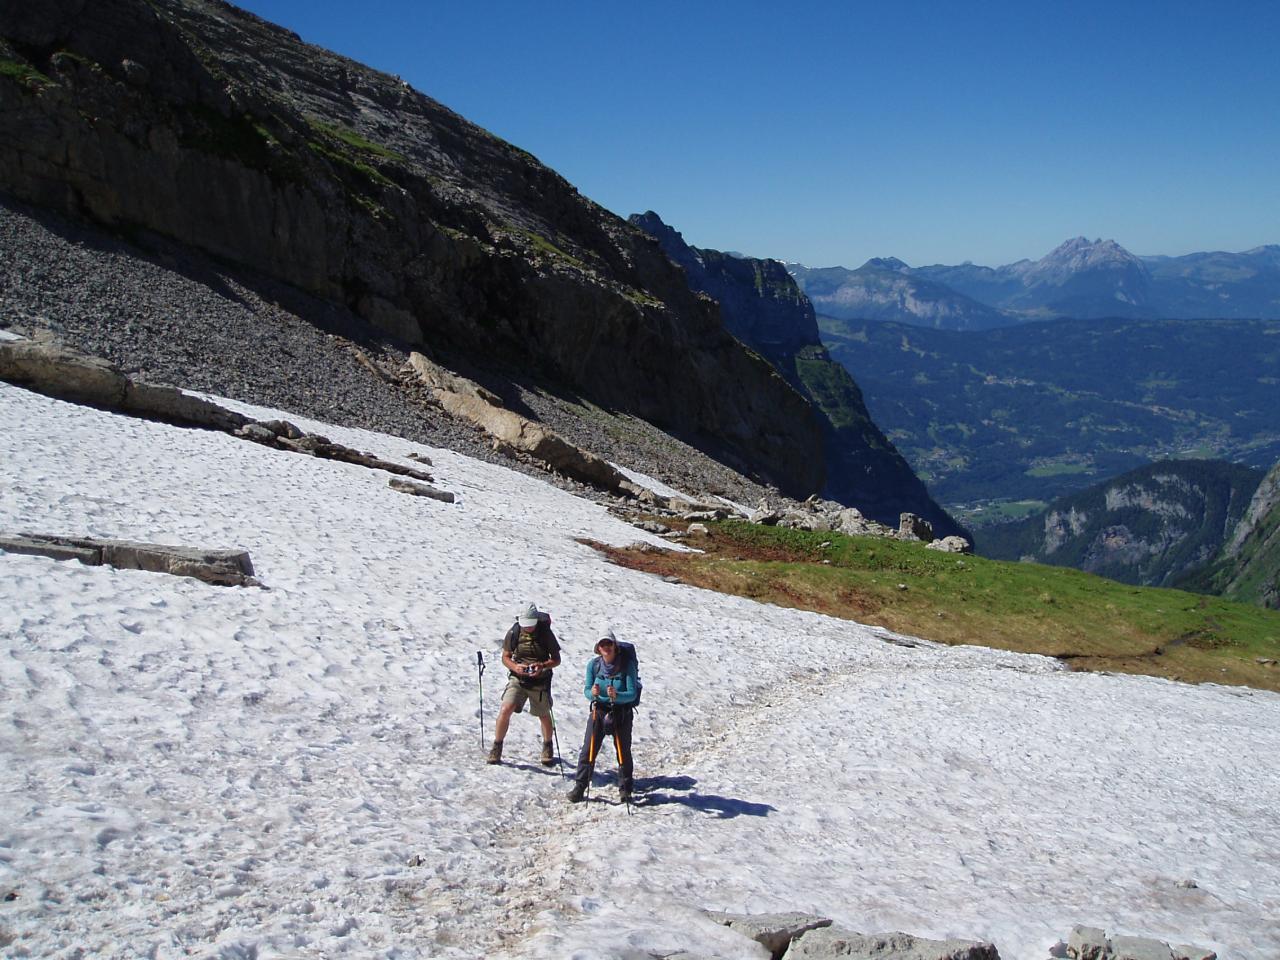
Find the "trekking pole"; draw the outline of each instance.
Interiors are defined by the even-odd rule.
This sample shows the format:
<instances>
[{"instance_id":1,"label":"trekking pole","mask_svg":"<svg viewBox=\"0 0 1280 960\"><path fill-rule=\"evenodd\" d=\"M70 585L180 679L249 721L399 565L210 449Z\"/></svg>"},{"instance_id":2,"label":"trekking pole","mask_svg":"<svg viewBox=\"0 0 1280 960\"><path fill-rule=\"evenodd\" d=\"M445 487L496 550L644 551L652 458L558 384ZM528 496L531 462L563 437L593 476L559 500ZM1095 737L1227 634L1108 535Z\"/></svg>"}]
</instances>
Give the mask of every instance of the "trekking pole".
<instances>
[{"instance_id":1,"label":"trekking pole","mask_svg":"<svg viewBox=\"0 0 1280 960\"><path fill-rule=\"evenodd\" d=\"M550 715L553 728L553 738L555 745L556 754L559 762L559 768L562 781L565 777L563 760L558 741L558 728L555 718L553 708L549 708Z\"/></svg>"},{"instance_id":2,"label":"trekking pole","mask_svg":"<svg viewBox=\"0 0 1280 960\"><path fill-rule=\"evenodd\" d=\"M618 732L618 723L617 716L615 713L614 724L614 731L613 736L619 769L619 776L622 777L622 772L625 768L625 760L620 738ZM626 798L626 803L628 814L632 815L632 803L629 791Z\"/></svg>"},{"instance_id":3,"label":"trekking pole","mask_svg":"<svg viewBox=\"0 0 1280 960\"><path fill-rule=\"evenodd\" d=\"M482 651L476 651L476 658L478 673L480 718L480 731L482 751L485 747L484 719L483 710L483 684L482 679L486 666L483 656Z\"/></svg>"},{"instance_id":4,"label":"trekking pole","mask_svg":"<svg viewBox=\"0 0 1280 960\"><path fill-rule=\"evenodd\" d=\"M585 792L585 797L589 800L593 776L597 745L596 738L597 716L597 705L593 700L591 709L590 720L591 724L590 731L588 754L588 775Z\"/></svg>"}]
</instances>

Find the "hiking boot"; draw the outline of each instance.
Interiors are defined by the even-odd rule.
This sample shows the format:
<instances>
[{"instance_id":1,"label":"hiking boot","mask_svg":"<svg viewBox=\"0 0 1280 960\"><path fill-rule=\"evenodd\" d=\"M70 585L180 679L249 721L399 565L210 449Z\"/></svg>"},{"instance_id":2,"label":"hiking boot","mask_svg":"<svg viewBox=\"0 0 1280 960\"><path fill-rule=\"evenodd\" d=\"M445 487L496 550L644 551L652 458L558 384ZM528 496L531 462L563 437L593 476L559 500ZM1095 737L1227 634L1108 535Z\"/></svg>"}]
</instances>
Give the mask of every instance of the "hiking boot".
<instances>
[{"instance_id":1,"label":"hiking boot","mask_svg":"<svg viewBox=\"0 0 1280 960\"><path fill-rule=\"evenodd\" d=\"M495 740L488 755L486 763L491 764L498 764L501 762L503 749L503 741L499 740Z\"/></svg>"},{"instance_id":2,"label":"hiking boot","mask_svg":"<svg viewBox=\"0 0 1280 960\"><path fill-rule=\"evenodd\" d=\"M586 788L586 784L576 783L568 794L568 799L570 803L578 803L583 800Z\"/></svg>"},{"instance_id":3,"label":"hiking boot","mask_svg":"<svg viewBox=\"0 0 1280 960\"><path fill-rule=\"evenodd\" d=\"M631 802L632 796L632 791L630 787L621 787L619 791L619 802L623 804L627 804Z\"/></svg>"},{"instance_id":4,"label":"hiking boot","mask_svg":"<svg viewBox=\"0 0 1280 960\"><path fill-rule=\"evenodd\" d=\"M550 766L554 765L555 761L553 749L553 745L551 741L544 741L541 753L540 761L543 766Z\"/></svg>"}]
</instances>

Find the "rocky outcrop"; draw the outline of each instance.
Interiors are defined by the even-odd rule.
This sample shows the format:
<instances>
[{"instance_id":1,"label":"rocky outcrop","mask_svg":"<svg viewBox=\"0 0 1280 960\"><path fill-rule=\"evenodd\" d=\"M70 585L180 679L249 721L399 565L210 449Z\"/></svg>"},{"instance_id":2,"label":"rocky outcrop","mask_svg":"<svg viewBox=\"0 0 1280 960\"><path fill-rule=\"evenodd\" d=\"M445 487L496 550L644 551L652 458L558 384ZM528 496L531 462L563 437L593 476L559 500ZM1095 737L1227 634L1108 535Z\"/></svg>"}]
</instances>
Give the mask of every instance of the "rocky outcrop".
<instances>
[{"instance_id":1,"label":"rocky outcrop","mask_svg":"<svg viewBox=\"0 0 1280 960\"><path fill-rule=\"evenodd\" d=\"M1206 948L1186 945L1173 945L1153 938L1118 935L1109 938L1103 929L1081 925L1076 925L1065 942L1061 942L1051 949L1051 955L1059 960L1216 960L1217 953Z\"/></svg>"},{"instance_id":2,"label":"rocky outcrop","mask_svg":"<svg viewBox=\"0 0 1280 960\"><path fill-rule=\"evenodd\" d=\"M833 925L831 919L798 913L755 915L708 913L709 917L763 946L774 960L909 960L999 960L999 953L993 944L975 941L951 940L941 941L918 938L904 933L862 934Z\"/></svg>"},{"instance_id":3,"label":"rocky outcrop","mask_svg":"<svg viewBox=\"0 0 1280 960\"><path fill-rule=\"evenodd\" d=\"M307 434L289 421L275 420L260 422L172 387L151 384L124 375L118 367L101 358L88 356L50 340L32 341L22 338L0 339L0 379L51 396L129 415L168 422L183 426L220 430L246 440L283 450L380 470L426 483L434 479L429 473L338 444L321 435Z\"/></svg>"},{"instance_id":4,"label":"rocky outcrop","mask_svg":"<svg viewBox=\"0 0 1280 960\"><path fill-rule=\"evenodd\" d=\"M942 552L972 554L972 545L964 538L956 536L950 536L933 541L927 544L927 548Z\"/></svg>"},{"instance_id":5,"label":"rocky outcrop","mask_svg":"<svg viewBox=\"0 0 1280 960\"><path fill-rule=\"evenodd\" d=\"M927 544L933 542L934 538L932 525L926 520L909 512L900 514L898 534L899 539L921 541Z\"/></svg>"},{"instance_id":6,"label":"rocky outcrop","mask_svg":"<svg viewBox=\"0 0 1280 960\"><path fill-rule=\"evenodd\" d=\"M210 584L230 586L258 586L249 554L245 551L206 549L118 540L107 540L22 533L18 534L0 534L0 552L48 557L55 560L75 560L90 566L106 565L121 569L163 573L194 578Z\"/></svg>"},{"instance_id":7,"label":"rocky outcrop","mask_svg":"<svg viewBox=\"0 0 1280 960\"><path fill-rule=\"evenodd\" d=\"M807 404L763 362L726 333L714 304L691 293L669 261L635 230L583 197L555 173L397 80L312 46L250 14L212 0L58 0L37 4L0 0L0 55L15 68L0 73L0 187L24 200L123 230L150 231L352 309L391 337L443 351L532 382L556 386L654 423L751 476L801 497L821 487L823 477L820 433Z\"/></svg>"},{"instance_id":8,"label":"rocky outcrop","mask_svg":"<svg viewBox=\"0 0 1280 960\"><path fill-rule=\"evenodd\" d=\"M689 246L680 234L652 211L630 217L631 222L648 232L672 261L682 267L692 289L717 299L729 332L762 356L816 409L824 439L827 473L823 496L857 507L868 516L887 523L895 522L900 512L909 511L927 517L943 534L958 534L964 531L932 498L901 455L873 422L857 385L845 369L830 359L820 339L813 306L780 261L737 256Z\"/></svg>"},{"instance_id":9,"label":"rocky outcrop","mask_svg":"<svg viewBox=\"0 0 1280 960\"><path fill-rule=\"evenodd\" d=\"M735 931L764 946L774 960L780 960L794 941L810 931L831 926L830 919L798 913L752 915L725 913L709 913L708 916Z\"/></svg>"},{"instance_id":10,"label":"rocky outcrop","mask_svg":"<svg viewBox=\"0 0 1280 960\"><path fill-rule=\"evenodd\" d=\"M999 950L993 943L958 939L936 940L920 938L904 933L863 934L839 927L828 918L799 913L753 915L709 912L707 917L762 945L773 960L981 960L999 960ZM1155 938L1118 935L1109 938L1103 929L1077 924L1065 940L1048 947L1046 952L1055 960L1218 960L1215 951L1195 946L1174 946Z\"/></svg>"},{"instance_id":11,"label":"rocky outcrop","mask_svg":"<svg viewBox=\"0 0 1280 960\"><path fill-rule=\"evenodd\" d=\"M475 382L446 370L422 354L415 352L410 355L409 367L432 391L437 402L452 415L473 424L493 439L494 448L504 452L526 454L553 470L603 489L638 493L639 489L608 462L570 443L545 426L505 408L501 399Z\"/></svg>"},{"instance_id":12,"label":"rocky outcrop","mask_svg":"<svg viewBox=\"0 0 1280 960\"><path fill-rule=\"evenodd\" d=\"M0 379L69 401L166 421L229 431L239 429L249 422L248 418L172 387L150 384L127 377L116 366L101 358L91 357L52 341L33 341L23 339L0 341Z\"/></svg>"},{"instance_id":13,"label":"rocky outcrop","mask_svg":"<svg viewBox=\"0 0 1280 960\"><path fill-rule=\"evenodd\" d=\"M835 960L840 957L849 960L999 960L999 952L993 944L975 941L951 940L941 941L918 938L901 933L867 935L832 926L809 932L797 939L785 955L786 960Z\"/></svg>"},{"instance_id":14,"label":"rocky outcrop","mask_svg":"<svg viewBox=\"0 0 1280 960\"><path fill-rule=\"evenodd\" d=\"M389 487L394 490L412 495L436 500L447 503L455 503L455 497L453 493L439 489L424 483L393 477L388 482Z\"/></svg>"},{"instance_id":15,"label":"rocky outcrop","mask_svg":"<svg viewBox=\"0 0 1280 960\"><path fill-rule=\"evenodd\" d=\"M776 364L780 358L792 357L804 347L821 343L813 307L780 261L737 256L714 250L690 247L678 232L652 210L642 214L632 215L629 220L654 238L667 256L684 270L691 287L710 296L719 303L726 327L734 336Z\"/></svg>"}]
</instances>

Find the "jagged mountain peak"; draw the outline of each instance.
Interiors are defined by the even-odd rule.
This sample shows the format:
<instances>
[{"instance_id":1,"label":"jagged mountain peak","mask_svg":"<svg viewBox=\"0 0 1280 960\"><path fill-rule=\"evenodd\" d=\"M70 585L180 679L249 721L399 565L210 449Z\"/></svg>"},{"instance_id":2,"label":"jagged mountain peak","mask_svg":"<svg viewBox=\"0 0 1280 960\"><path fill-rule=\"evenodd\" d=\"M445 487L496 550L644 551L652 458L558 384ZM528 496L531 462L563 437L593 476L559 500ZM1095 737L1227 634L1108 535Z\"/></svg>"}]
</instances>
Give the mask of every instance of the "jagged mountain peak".
<instances>
[{"instance_id":1,"label":"jagged mountain peak","mask_svg":"<svg viewBox=\"0 0 1280 960\"><path fill-rule=\"evenodd\" d=\"M1115 263L1140 263L1139 259L1114 240L1099 238L1091 241L1082 235L1065 241L1038 262L1040 266L1052 265L1065 267L1075 270L1095 268Z\"/></svg>"}]
</instances>

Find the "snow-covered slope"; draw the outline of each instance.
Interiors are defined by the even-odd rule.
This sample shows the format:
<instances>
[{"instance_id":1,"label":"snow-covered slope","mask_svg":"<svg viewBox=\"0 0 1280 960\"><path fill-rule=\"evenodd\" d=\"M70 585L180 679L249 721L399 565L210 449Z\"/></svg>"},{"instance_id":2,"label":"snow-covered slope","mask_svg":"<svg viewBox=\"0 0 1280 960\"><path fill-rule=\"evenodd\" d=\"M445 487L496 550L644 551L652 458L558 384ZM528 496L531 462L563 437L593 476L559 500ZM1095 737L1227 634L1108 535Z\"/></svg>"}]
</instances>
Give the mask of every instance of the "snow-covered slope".
<instances>
[{"instance_id":1,"label":"snow-covered slope","mask_svg":"<svg viewBox=\"0 0 1280 960\"><path fill-rule=\"evenodd\" d=\"M247 548L267 589L212 587L193 580L0 554L0 947L7 955L129 957L618 957L691 951L709 957L758 957L748 942L700 917L696 909L814 911L856 929L992 939L1006 958L1036 960L1076 922L1216 947L1232 959L1280 955L1280 768L1280 697L1265 693L1061 671L1053 661L980 649L893 645L879 629L720 596L607 565L575 536L622 544L647 537L594 506L529 477L443 451L430 451L439 484L460 496L454 506L392 492L379 471L279 452L217 434L122 418L0 385L0 529ZM636 723L637 778L649 801L633 813L605 801L570 807L559 774L536 765L536 723L515 717L503 767L483 765L474 652L495 662L499 639L523 599L551 610L566 659L556 683L560 747L571 758L583 729L580 677L594 633L607 624L639 646L647 692ZM395 438L306 423L299 424L394 460L416 448ZM486 741L503 679L497 668L484 676ZM611 801L617 792L602 776L593 794Z\"/></svg>"}]
</instances>

